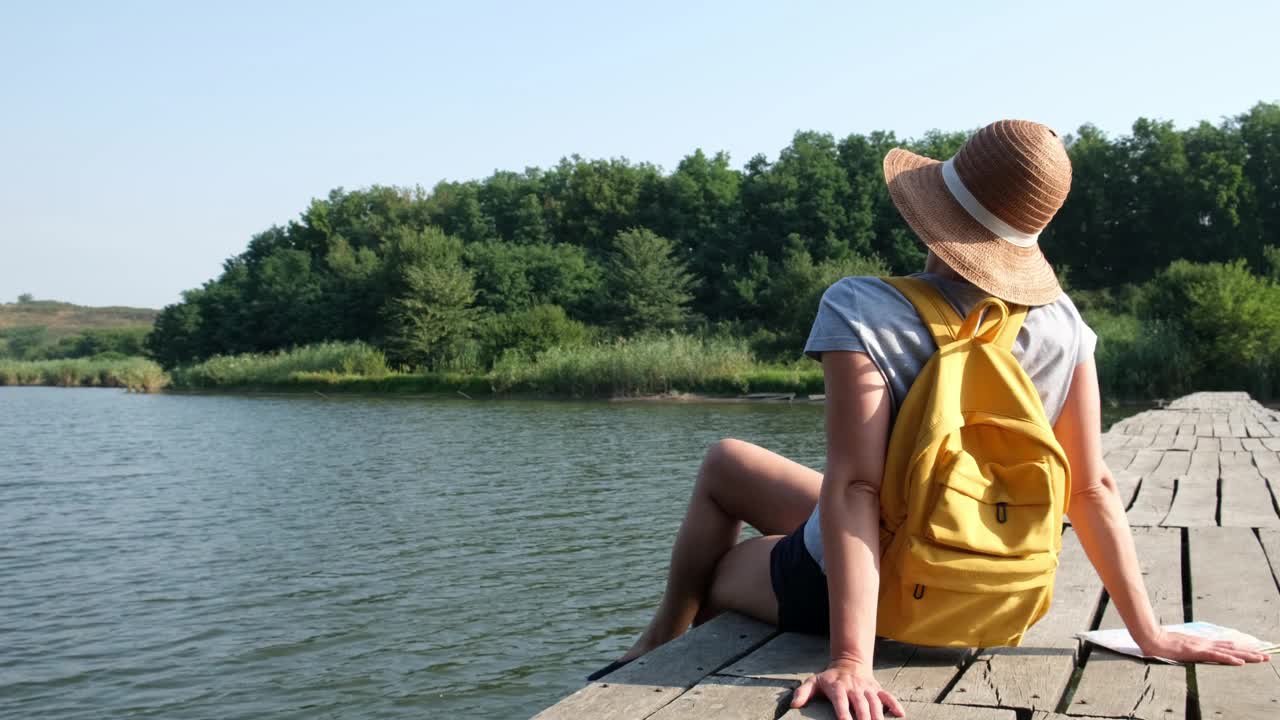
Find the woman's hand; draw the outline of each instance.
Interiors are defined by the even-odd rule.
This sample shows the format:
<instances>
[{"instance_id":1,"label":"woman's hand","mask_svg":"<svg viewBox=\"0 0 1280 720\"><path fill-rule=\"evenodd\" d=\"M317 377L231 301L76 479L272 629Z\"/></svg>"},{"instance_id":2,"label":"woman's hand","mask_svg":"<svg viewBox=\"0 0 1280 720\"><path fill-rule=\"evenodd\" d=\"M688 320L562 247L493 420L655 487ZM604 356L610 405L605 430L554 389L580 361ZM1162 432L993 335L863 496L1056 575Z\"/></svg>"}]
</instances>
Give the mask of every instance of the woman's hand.
<instances>
[{"instance_id":1,"label":"woman's hand","mask_svg":"<svg viewBox=\"0 0 1280 720\"><path fill-rule=\"evenodd\" d=\"M1229 641L1213 641L1198 637L1162 630L1155 638L1145 643L1140 643L1140 648L1145 655L1179 662L1190 663L1202 662L1229 665L1243 665L1247 663L1269 662L1270 656L1240 647Z\"/></svg>"},{"instance_id":2,"label":"woman's hand","mask_svg":"<svg viewBox=\"0 0 1280 720\"><path fill-rule=\"evenodd\" d=\"M888 707L895 717L903 718L905 714L898 700L890 693L882 688L868 667L845 661L832 661L827 670L804 681L795 691L791 704L792 708L804 707L818 690L833 704L837 720L881 720L885 718L882 707Z\"/></svg>"}]
</instances>

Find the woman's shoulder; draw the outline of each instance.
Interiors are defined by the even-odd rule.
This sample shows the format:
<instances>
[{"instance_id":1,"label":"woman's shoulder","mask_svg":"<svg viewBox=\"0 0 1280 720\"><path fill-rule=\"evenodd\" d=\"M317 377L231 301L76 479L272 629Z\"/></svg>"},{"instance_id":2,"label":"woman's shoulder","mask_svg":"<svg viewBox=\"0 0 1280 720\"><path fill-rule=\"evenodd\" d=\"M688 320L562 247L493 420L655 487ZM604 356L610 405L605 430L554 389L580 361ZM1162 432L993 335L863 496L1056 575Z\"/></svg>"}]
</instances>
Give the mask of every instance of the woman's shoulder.
<instances>
[{"instance_id":1,"label":"woman's shoulder","mask_svg":"<svg viewBox=\"0 0 1280 720\"><path fill-rule=\"evenodd\" d=\"M1083 317L1065 290L1054 302L1030 308L1028 312L1028 320L1035 318L1047 324L1065 326L1073 328L1088 328Z\"/></svg>"},{"instance_id":2,"label":"woman's shoulder","mask_svg":"<svg viewBox=\"0 0 1280 720\"><path fill-rule=\"evenodd\" d=\"M823 302L833 301L852 306L878 305L888 300L906 302L905 298L880 276L849 276L840 279L831 284L824 293Z\"/></svg>"}]
</instances>

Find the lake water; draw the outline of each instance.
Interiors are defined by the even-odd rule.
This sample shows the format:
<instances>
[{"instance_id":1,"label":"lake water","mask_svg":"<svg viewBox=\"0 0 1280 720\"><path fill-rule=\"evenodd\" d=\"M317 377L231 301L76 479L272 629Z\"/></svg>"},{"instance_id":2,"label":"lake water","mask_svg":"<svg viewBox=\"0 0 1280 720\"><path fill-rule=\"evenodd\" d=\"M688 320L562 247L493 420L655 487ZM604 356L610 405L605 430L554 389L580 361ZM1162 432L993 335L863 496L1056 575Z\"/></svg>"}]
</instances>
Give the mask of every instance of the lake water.
<instances>
[{"instance_id":1,"label":"lake water","mask_svg":"<svg viewBox=\"0 0 1280 720\"><path fill-rule=\"evenodd\" d=\"M582 685L582 676L620 654L640 630L659 594L670 545L703 449L722 436L744 437L816 466L823 455L821 408L815 405L599 403L124 394L113 390L0 387L0 716L7 718L221 718L526 717Z\"/></svg>"}]
</instances>

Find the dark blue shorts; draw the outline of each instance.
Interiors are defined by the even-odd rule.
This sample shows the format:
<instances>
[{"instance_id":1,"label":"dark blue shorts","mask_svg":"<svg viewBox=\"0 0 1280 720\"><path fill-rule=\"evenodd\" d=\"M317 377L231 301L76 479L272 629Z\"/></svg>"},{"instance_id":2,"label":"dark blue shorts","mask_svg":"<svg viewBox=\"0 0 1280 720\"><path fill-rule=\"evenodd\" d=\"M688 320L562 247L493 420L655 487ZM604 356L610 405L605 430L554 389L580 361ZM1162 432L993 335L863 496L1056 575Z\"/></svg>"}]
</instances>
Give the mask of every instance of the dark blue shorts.
<instances>
[{"instance_id":1,"label":"dark blue shorts","mask_svg":"<svg viewBox=\"0 0 1280 720\"><path fill-rule=\"evenodd\" d=\"M778 542L771 551L770 565L771 583L778 603L779 629L785 632L797 632L813 634L827 634L829 630L829 603L826 577L822 570L809 553L804 542L804 523L798 529Z\"/></svg>"}]
</instances>

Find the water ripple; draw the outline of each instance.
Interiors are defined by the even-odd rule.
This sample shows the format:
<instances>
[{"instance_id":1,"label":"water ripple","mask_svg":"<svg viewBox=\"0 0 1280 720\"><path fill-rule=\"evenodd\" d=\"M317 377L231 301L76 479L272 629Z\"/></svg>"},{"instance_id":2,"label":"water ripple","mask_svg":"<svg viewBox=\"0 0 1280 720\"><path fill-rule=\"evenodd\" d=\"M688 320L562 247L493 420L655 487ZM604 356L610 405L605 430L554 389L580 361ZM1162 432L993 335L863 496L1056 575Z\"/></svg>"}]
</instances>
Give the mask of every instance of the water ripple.
<instances>
[{"instance_id":1,"label":"water ripple","mask_svg":"<svg viewBox=\"0 0 1280 720\"><path fill-rule=\"evenodd\" d=\"M482 717L526 717L580 686L582 676L623 651L647 619L661 589L667 555L702 451L720 436L743 437L814 465L822 458L821 414L814 407L433 401L391 399L147 396L88 389L0 388L0 717L344 718L422 717L424 712Z\"/></svg>"}]
</instances>

